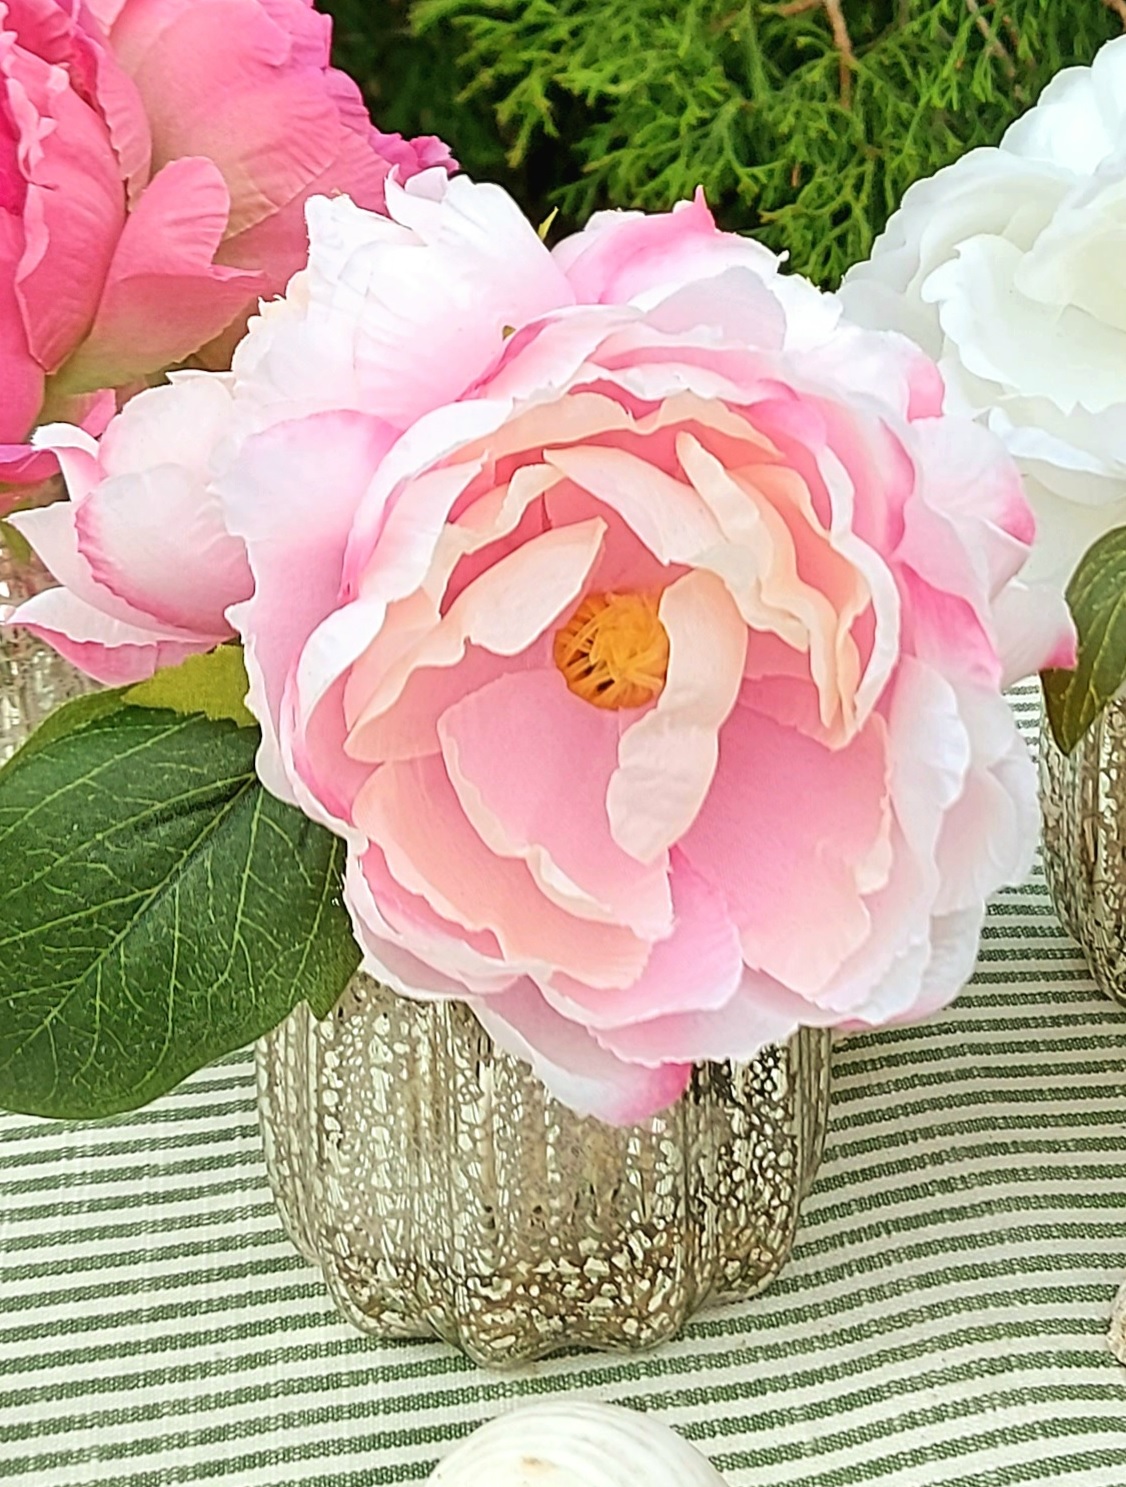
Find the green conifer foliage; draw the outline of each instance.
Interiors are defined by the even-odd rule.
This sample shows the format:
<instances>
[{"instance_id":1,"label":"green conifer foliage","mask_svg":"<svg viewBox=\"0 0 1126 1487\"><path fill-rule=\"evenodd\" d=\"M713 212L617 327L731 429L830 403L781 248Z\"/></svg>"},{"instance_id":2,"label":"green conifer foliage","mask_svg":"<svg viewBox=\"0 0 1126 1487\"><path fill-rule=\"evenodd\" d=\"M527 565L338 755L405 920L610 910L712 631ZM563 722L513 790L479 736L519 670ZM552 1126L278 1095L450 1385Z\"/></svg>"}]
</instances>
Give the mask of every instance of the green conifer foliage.
<instances>
[{"instance_id":1,"label":"green conifer foliage","mask_svg":"<svg viewBox=\"0 0 1126 1487\"><path fill-rule=\"evenodd\" d=\"M772 247L789 249L794 268L832 285L850 263L863 256L909 184L980 144L994 143L1059 68L1090 61L1100 45L1123 29L1118 0L840 0L854 58L843 65L825 0L436 0L329 0L342 25L342 61L365 82L386 126L444 131L471 172L507 180L535 216L558 204L572 224L605 205L663 209L702 186L725 227L756 230ZM367 66L356 68L356 47L367 48Z\"/></svg>"},{"instance_id":2,"label":"green conifer foliage","mask_svg":"<svg viewBox=\"0 0 1126 1487\"><path fill-rule=\"evenodd\" d=\"M508 146L497 126L494 110L485 94L464 97L466 80L461 64L466 41L459 28L440 26L421 36L411 33L409 0L316 0L318 7L334 17L334 61L357 81L364 92L378 127L406 135L437 134L450 144L464 168L477 178L501 181L528 205L531 197L526 162L514 167L507 158Z\"/></svg>"}]
</instances>

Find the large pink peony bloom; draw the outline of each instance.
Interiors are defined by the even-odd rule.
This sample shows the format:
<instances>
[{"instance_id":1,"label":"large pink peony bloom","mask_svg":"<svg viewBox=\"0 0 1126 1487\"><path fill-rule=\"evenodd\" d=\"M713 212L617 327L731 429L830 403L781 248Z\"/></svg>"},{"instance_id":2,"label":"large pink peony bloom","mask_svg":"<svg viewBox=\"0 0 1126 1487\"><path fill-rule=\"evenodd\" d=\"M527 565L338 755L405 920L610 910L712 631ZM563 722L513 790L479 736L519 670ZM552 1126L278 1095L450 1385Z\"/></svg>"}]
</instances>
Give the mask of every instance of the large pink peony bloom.
<instances>
[{"instance_id":1,"label":"large pink peony bloom","mask_svg":"<svg viewBox=\"0 0 1126 1487\"><path fill-rule=\"evenodd\" d=\"M0 0L0 388L0 445L23 440L45 410L82 418L97 390L123 387L199 352L209 365L223 365L258 296L279 293L305 257L304 203L312 193L344 191L373 210L383 206L383 183L393 164L405 176L425 166L451 163L440 142L380 135L369 122L354 83L328 65L331 21L311 8L311 0ZM50 472L54 461L7 449L0 478L29 480Z\"/></svg>"},{"instance_id":2,"label":"large pink peony bloom","mask_svg":"<svg viewBox=\"0 0 1126 1487\"><path fill-rule=\"evenodd\" d=\"M664 216L604 215L551 254L501 191L430 173L388 191L389 221L340 200L311 203L311 265L253 327L213 400L220 412L206 484L247 553L250 580L227 548L229 617L244 638L265 783L343 835L349 847L346 893L368 970L410 994L467 997L488 1029L575 1108L626 1123L675 1099L694 1060L745 1057L802 1025L867 1026L924 1013L951 998L972 971L986 896L1027 870L1037 834L1033 773L1000 690L1009 676L1070 658L1071 634L1059 601L1028 593L1016 579L1034 533L1013 465L988 431L942 413L938 371L903 339L842 324L837 302L788 276L761 246L717 231L701 201ZM151 605L175 555L125 544L107 519L89 549L117 553L99 574L123 602ZM154 421L146 487L151 504L173 506L175 482ZM120 420L102 443L102 481L78 501L114 506ZM56 598L55 626L89 615L90 591ZM194 381L164 395L199 398Z\"/></svg>"}]
</instances>

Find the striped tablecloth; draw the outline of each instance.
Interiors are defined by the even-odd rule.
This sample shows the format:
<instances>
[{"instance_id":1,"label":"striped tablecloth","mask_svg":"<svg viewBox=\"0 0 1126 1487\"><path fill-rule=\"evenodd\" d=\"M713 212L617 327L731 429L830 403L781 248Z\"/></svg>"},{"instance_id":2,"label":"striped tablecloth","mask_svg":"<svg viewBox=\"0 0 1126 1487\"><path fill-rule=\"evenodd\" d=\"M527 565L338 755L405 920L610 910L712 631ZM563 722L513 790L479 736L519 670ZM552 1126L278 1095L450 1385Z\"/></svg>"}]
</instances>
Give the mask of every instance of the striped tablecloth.
<instances>
[{"instance_id":1,"label":"striped tablecloth","mask_svg":"<svg viewBox=\"0 0 1126 1487\"><path fill-rule=\"evenodd\" d=\"M450 1442L522 1399L567 1391L652 1410L698 1443L734 1487L1016 1487L1016 1483L1119 1487L1126 1482L1126 1371L1111 1360L1103 1340L1113 1293L1126 1270L1126 1015L1096 994L1039 881L1000 900L988 922L976 982L954 1009L922 1027L855 1039L838 1047L831 1141L790 1268L764 1297L704 1314L680 1343L637 1359L572 1356L502 1378L484 1373L441 1344L380 1344L352 1333L334 1314L319 1280L281 1233L264 1175L255 1120L251 1056L242 1053L202 1073L148 1111L94 1128L0 1119L0 1478L31 1487L164 1487L220 1481L231 1487L366 1487L423 1480ZM1015 705L1029 722L1036 704L1026 695Z\"/></svg>"}]
</instances>

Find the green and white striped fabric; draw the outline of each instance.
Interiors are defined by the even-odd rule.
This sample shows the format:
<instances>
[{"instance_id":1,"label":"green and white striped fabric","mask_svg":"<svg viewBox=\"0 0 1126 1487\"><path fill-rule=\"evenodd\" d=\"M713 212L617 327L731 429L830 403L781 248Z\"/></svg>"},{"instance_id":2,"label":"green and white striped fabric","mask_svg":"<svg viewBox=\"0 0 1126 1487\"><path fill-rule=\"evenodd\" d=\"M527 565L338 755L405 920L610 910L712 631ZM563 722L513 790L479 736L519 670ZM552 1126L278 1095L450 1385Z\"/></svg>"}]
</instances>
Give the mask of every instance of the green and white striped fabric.
<instances>
[{"instance_id":1,"label":"green and white striped fabric","mask_svg":"<svg viewBox=\"0 0 1126 1487\"><path fill-rule=\"evenodd\" d=\"M789 1269L760 1299L704 1314L681 1342L639 1359L573 1356L502 1378L482 1372L441 1344L377 1344L337 1321L319 1280L282 1235L262 1169L249 1054L207 1070L148 1111L95 1128L0 1120L0 1478L29 1487L164 1487L220 1481L230 1487L361 1487L422 1481L449 1443L520 1399L568 1391L651 1410L695 1440L734 1487L1016 1487L1027 1484L1121 1487L1126 1481L1126 1375L1103 1342L1113 1292L1126 1271L1126 1014L1098 996L1038 881L1003 898L989 918L976 982L954 1009L922 1027L855 1039L838 1048L831 1144ZM1015 705L1031 726L1037 705L1028 692Z\"/></svg>"}]
</instances>

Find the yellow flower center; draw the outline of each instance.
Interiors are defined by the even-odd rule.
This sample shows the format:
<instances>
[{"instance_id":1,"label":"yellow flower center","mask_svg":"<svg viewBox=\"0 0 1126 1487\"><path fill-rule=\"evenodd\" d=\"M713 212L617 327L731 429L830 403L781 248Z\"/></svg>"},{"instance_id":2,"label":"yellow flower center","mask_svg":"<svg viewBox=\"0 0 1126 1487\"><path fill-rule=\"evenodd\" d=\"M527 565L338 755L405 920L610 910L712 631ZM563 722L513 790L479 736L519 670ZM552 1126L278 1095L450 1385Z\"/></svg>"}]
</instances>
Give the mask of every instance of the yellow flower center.
<instances>
[{"instance_id":1,"label":"yellow flower center","mask_svg":"<svg viewBox=\"0 0 1126 1487\"><path fill-rule=\"evenodd\" d=\"M639 593L587 595L568 622L554 635L554 661L574 695L600 708L617 709L640 707L660 694L665 684L669 658L669 637L658 615L657 598Z\"/></svg>"}]
</instances>

